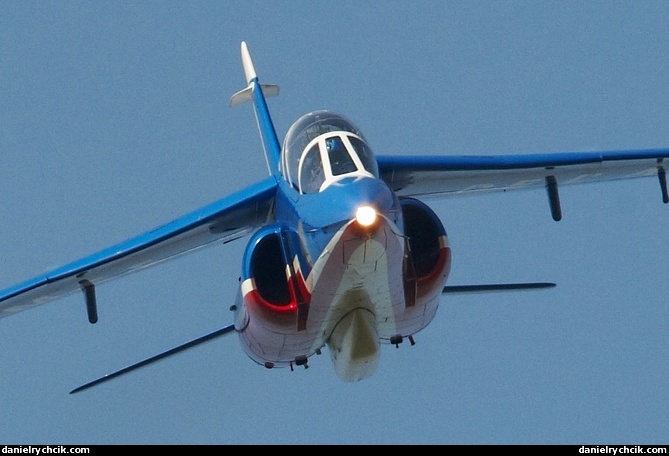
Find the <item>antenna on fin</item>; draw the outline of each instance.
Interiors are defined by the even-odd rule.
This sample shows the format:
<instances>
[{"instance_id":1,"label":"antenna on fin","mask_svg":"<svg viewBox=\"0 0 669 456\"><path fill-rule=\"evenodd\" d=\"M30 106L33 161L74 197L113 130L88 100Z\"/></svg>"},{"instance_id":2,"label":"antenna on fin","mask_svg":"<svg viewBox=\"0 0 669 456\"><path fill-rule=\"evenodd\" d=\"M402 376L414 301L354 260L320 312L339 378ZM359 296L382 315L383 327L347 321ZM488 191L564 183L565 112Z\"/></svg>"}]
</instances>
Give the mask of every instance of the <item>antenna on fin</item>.
<instances>
[{"instance_id":1,"label":"antenna on fin","mask_svg":"<svg viewBox=\"0 0 669 456\"><path fill-rule=\"evenodd\" d=\"M256 118L262 141L268 168L271 175L275 176L279 174L279 167L281 147L274 128L265 98L279 95L279 86L270 84L260 84L246 42L242 41L241 46L241 57L247 85L244 89L234 94L230 100L230 106L234 106L245 102L253 102Z\"/></svg>"}]
</instances>

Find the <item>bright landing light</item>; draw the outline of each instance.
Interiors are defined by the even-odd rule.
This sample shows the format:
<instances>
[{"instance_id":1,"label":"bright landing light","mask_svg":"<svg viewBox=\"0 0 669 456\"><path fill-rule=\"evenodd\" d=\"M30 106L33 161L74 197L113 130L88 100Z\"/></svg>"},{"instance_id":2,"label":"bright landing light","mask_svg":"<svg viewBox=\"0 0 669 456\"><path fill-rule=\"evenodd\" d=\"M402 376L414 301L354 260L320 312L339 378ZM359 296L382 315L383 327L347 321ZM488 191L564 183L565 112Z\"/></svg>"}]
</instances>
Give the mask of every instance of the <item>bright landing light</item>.
<instances>
[{"instance_id":1,"label":"bright landing light","mask_svg":"<svg viewBox=\"0 0 669 456\"><path fill-rule=\"evenodd\" d=\"M374 208L367 206L362 206L357 209L356 215L356 219L359 224L366 227L371 226L376 220L377 214Z\"/></svg>"}]
</instances>

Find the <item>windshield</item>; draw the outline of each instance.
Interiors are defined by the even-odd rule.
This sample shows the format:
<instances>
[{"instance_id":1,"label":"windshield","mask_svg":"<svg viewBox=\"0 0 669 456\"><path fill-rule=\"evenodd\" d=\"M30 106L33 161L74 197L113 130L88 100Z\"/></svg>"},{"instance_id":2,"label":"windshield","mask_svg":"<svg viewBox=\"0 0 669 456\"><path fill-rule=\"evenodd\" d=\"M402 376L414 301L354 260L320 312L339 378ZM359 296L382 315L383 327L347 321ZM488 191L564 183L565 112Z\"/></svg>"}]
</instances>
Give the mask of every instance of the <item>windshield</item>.
<instances>
[{"instance_id":1,"label":"windshield","mask_svg":"<svg viewBox=\"0 0 669 456\"><path fill-rule=\"evenodd\" d=\"M344 177L378 177L378 168L374 156L361 133L349 120L329 111L318 111L301 117L290 129L284 141L281 164L283 177L302 193L314 193L322 190L332 183Z\"/></svg>"}]
</instances>

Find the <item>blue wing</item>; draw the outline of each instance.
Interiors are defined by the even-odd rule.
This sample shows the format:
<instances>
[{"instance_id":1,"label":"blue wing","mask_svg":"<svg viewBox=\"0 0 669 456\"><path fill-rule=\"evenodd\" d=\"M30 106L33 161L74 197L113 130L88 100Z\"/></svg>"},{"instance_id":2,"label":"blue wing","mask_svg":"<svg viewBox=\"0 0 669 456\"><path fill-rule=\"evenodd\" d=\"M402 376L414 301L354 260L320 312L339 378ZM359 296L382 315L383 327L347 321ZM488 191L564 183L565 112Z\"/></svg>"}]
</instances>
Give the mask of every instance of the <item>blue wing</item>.
<instances>
[{"instance_id":1,"label":"blue wing","mask_svg":"<svg viewBox=\"0 0 669 456\"><path fill-rule=\"evenodd\" d=\"M654 176L659 176L664 203L668 202L665 168L669 162L669 149L651 149L623 151L487 156L378 156L379 170L382 178L400 195L424 197L492 191L502 191L546 186L550 182L560 185Z\"/></svg>"},{"instance_id":2,"label":"blue wing","mask_svg":"<svg viewBox=\"0 0 669 456\"><path fill-rule=\"evenodd\" d=\"M273 217L273 205L277 184L273 177L268 177L258 183L155 229L16 285L0 291L0 318L14 313L64 296L79 290L85 291L86 285L96 284L152 265L217 241L228 242L246 235Z\"/></svg>"}]
</instances>

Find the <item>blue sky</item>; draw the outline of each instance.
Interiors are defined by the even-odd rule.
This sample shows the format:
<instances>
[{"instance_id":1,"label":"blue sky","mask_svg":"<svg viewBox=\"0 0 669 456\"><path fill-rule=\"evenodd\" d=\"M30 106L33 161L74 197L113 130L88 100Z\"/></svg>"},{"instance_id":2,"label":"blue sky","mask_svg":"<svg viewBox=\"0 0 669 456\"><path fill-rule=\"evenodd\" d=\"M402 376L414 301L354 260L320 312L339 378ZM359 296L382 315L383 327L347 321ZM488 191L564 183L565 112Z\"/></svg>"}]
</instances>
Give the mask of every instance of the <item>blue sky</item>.
<instances>
[{"instance_id":1,"label":"blue sky","mask_svg":"<svg viewBox=\"0 0 669 456\"><path fill-rule=\"evenodd\" d=\"M12 1L0 3L0 153L3 222L0 226L0 289L162 224L265 177L267 171L251 107L228 108L229 96L245 86L238 45L247 40L262 82L280 84L281 96L268 101L280 139L298 116L315 109L332 109L349 117L362 129L377 154L499 154L669 147L669 6L665 1L262 2L52 2ZM76 386L230 323L244 241L213 247L98 287L99 323L87 323L83 298L77 295L0 320L0 443L30 444L427 443L666 444L669 427L669 348L666 267L669 250L669 206L663 204L656 179L562 188L563 221L552 221L545 192L531 191L429 201L445 223L453 251L452 284L552 280L559 286L549 291L444 298L434 322L416 337L416 346L384 347L378 372L366 381L350 384L338 381L327 354L312 361L308 370L265 370L246 358L235 336L220 339L80 394L67 394Z\"/></svg>"}]
</instances>

